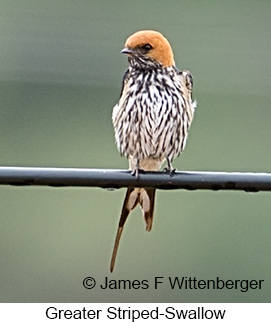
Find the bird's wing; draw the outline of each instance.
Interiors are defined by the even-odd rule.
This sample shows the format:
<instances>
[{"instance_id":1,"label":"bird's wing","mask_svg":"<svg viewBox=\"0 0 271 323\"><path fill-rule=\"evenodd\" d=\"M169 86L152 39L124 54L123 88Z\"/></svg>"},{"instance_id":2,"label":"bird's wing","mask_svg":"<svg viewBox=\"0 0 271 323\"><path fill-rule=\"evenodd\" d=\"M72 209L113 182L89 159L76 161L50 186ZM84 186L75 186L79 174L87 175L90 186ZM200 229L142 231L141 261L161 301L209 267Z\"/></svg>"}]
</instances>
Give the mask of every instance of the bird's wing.
<instances>
[{"instance_id":1,"label":"bird's wing","mask_svg":"<svg viewBox=\"0 0 271 323\"><path fill-rule=\"evenodd\" d=\"M193 86L193 77L191 73L187 70L177 70L177 74L179 78L181 85L181 90L186 103L185 105L187 110L189 122L189 126L191 124L194 114L195 110L197 106L197 102L193 100L192 96Z\"/></svg>"},{"instance_id":2,"label":"bird's wing","mask_svg":"<svg viewBox=\"0 0 271 323\"><path fill-rule=\"evenodd\" d=\"M123 107L121 103L123 98L125 98L125 91L127 91L126 86L127 83L129 78L129 69L127 69L125 73L122 82L122 86L119 101L114 107L113 109L112 116L113 124L115 128L115 132L118 127L119 119L120 118L122 113Z\"/></svg>"},{"instance_id":3,"label":"bird's wing","mask_svg":"<svg viewBox=\"0 0 271 323\"><path fill-rule=\"evenodd\" d=\"M125 72L124 77L123 75L122 86L120 94L120 98L122 96L124 89L129 77L129 67Z\"/></svg>"},{"instance_id":4,"label":"bird's wing","mask_svg":"<svg viewBox=\"0 0 271 323\"><path fill-rule=\"evenodd\" d=\"M186 89L189 96L192 101L193 82L193 77L189 70L177 70L177 73L178 75L181 79L182 84L185 89Z\"/></svg>"}]
</instances>

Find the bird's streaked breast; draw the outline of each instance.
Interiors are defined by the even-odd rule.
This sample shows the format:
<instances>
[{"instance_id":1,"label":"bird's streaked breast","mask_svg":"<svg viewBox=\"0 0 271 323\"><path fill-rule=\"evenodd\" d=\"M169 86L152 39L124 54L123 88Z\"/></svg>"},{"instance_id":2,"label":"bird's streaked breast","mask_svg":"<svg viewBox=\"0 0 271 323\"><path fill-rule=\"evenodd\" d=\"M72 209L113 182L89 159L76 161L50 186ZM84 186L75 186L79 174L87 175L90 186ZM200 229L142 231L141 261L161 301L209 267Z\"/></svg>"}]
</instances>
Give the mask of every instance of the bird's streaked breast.
<instances>
[{"instance_id":1,"label":"bird's streaked breast","mask_svg":"<svg viewBox=\"0 0 271 323\"><path fill-rule=\"evenodd\" d=\"M115 136L118 147L123 156L141 159L152 158L156 159L175 158L183 149L186 143L188 128L189 128L193 117L192 102L189 97L185 97L185 88L181 78L176 72L175 67L169 67L160 69L140 70L130 69L123 90L119 103L113 108L113 122L115 130Z\"/></svg>"}]
</instances>

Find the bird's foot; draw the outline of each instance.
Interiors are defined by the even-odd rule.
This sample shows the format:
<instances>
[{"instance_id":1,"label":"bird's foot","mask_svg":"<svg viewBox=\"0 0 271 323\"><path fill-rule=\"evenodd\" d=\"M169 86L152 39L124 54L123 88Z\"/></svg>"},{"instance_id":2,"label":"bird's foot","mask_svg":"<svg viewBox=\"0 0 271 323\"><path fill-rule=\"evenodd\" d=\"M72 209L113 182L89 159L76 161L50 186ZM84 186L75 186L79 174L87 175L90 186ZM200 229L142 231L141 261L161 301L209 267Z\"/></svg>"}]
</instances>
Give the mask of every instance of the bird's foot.
<instances>
[{"instance_id":1,"label":"bird's foot","mask_svg":"<svg viewBox=\"0 0 271 323\"><path fill-rule=\"evenodd\" d=\"M139 173L143 174L146 172L144 170L137 167L137 169L136 167L133 171L132 169L131 175L136 177L137 179L139 177Z\"/></svg>"},{"instance_id":2,"label":"bird's foot","mask_svg":"<svg viewBox=\"0 0 271 323\"><path fill-rule=\"evenodd\" d=\"M136 177L137 179L139 177L139 173L143 174L146 173L144 170L137 167L133 170L132 169L131 175Z\"/></svg>"},{"instance_id":3,"label":"bird's foot","mask_svg":"<svg viewBox=\"0 0 271 323\"><path fill-rule=\"evenodd\" d=\"M174 168L169 160L167 160L167 164L168 163L166 167L164 169L165 173L166 172L171 176L173 176L176 171L176 168Z\"/></svg>"},{"instance_id":4,"label":"bird's foot","mask_svg":"<svg viewBox=\"0 0 271 323\"><path fill-rule=\"evenodd\" d=\"M132 170L131 175L136 177L137 179L139 175L139 168L134 168L136 169Z\"/></svg>"}]
</instances>

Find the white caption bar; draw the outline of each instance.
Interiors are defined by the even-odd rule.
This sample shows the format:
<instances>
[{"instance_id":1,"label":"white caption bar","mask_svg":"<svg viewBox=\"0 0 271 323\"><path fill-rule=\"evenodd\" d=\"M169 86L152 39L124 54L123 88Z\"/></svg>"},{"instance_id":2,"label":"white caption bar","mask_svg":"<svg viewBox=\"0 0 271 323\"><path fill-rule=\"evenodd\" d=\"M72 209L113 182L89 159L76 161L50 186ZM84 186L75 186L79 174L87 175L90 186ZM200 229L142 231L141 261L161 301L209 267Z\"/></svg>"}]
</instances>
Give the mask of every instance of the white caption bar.
<instances>
[{"instance_id":1,"label":"white caption bar","mask_svg":"<svg viewBox=\"0 0 271 323\"><path fill-rule=\"evenodd\" d=\"M58 303L54 304L48 303L29 304L15 303L2 303L0 306L0 321L6 323L27 321L28 323L59 322L79 322L80 320L93 322L97 321L104 322L145 322L148 320L155 322L195 321L199 320L230 322L252 322L271 323L271 308L270 304L243 303L237 304L225 303L206 303L202 304L198 303L148 303L144 304L140 303L96 303L92 304L78 303Z\"/></svg>"}]
</instances>

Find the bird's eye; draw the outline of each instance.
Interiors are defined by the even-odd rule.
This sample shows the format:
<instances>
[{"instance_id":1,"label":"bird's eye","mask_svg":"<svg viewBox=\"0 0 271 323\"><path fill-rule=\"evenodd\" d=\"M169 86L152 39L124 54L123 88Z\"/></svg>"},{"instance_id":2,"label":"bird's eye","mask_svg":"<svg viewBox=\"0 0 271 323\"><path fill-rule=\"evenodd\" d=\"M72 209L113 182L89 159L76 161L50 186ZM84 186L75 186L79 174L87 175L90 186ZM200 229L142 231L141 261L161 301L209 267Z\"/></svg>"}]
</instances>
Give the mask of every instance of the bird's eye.
<instances>
[{"instance_id":1,"label":"bird's eye","mask_svg":"<svg viewBox=\"0 0 271 323\"><path fill-rule=\"evenodd\" d=\"M150 44L146 43L148 44L143 45L141 48L145 51L149 51L153 48Z\"/></svg>"}]
</instances>

